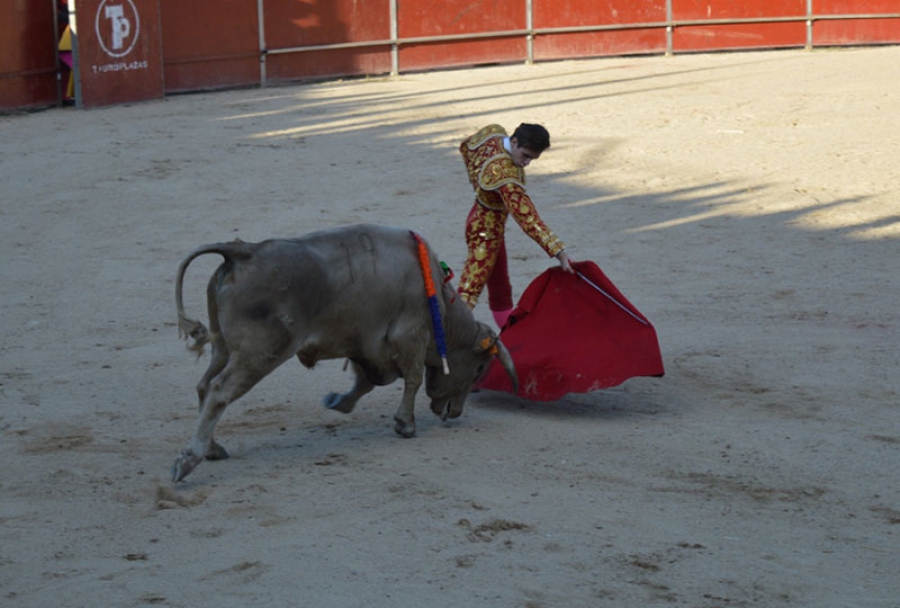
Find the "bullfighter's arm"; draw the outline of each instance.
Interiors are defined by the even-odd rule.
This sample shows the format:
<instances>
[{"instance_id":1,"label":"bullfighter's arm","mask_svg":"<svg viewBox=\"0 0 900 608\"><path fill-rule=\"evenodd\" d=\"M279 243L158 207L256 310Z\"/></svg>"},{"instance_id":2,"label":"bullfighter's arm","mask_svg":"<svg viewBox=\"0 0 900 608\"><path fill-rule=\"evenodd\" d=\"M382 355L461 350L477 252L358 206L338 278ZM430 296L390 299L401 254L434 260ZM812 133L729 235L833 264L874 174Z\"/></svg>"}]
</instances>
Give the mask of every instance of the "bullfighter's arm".
<instances>
[{"instance_id":1,"label":"bullfighter's arm","mask_svg":"<svg viewBox=\"0 0 900 608\"><path fill-rule=\"evenodd\" d=\"M549 256L555 257L566 248L565 244L543 221L537 211L533 202L523 187L517 183L508 183L500 186L497 190L510 214L528 236L541 246Z\"/></svg>"}]
</instances>

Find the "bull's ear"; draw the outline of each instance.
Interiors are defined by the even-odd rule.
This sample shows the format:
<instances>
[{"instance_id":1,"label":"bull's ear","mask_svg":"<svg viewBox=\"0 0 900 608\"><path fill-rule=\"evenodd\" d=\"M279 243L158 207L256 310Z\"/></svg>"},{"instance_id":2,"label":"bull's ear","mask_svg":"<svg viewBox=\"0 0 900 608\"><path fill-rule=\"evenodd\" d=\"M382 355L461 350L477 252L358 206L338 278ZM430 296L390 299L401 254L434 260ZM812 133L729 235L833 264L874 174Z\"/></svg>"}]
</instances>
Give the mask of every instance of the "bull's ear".
<instances>
[{"instance_id":1,"label":"bull's ear","mask_svg":"<svg viewBox=\"0 0 900 608\"><path fill-rule=\"evenodd\" d=\"M478 322L479 330L475 349L476 353L482 353L486 352L491 356L496 356L498 351L496 345L498 337L496 333L494 333L490 327L483 323Z\"/></svg>"},{"instance_id":2,"label":"bull's ear","mask_svg":"<svg viewBox=\"0 0 900 608\"><path fill-rule=\"evenodd\" d=\"M495 356L498 354L497 339L496 337L486 337L481 339L479 343L480 350L483 352L487 352L490 356Z\"/></svg>"}]
</instances>

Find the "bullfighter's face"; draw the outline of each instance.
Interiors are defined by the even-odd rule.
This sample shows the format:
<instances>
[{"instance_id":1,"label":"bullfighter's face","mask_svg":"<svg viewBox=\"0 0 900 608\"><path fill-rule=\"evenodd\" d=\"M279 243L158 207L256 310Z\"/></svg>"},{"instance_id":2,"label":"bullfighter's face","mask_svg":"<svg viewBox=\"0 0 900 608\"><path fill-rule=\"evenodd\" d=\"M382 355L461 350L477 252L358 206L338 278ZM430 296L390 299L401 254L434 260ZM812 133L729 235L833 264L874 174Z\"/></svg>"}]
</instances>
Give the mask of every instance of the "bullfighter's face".
<instances>
[{"instance_id":1,"label":"bullfighter's face","mask_svg":"<svg viewBox=\"0 0 900 608\"><path fill-rule=\"evenodd\" d=\"M510 152L514 164L519 167L523 168L528 166L532 160L534 160L540 157L541 153L519 145L518 139L515 137L510 138Z\"/></svg>"}]
</instances>

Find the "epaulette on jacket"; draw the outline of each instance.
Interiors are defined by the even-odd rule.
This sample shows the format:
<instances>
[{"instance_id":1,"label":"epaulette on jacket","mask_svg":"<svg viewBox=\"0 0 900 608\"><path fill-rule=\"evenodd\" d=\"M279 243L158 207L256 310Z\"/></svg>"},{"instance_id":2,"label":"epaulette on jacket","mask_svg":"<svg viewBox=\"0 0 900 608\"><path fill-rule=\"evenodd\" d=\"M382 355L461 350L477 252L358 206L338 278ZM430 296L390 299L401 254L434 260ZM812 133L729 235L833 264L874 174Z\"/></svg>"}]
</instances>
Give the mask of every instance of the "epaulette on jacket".
<instances>
[{"instance_id":1,"label":"epaulette on jacket","mask_svg":"<svg viewBox=\"0 0 900 608\"><path fill-rule=\"evenodd\" d=\"M478 183L479 187L487 191L491 191L510 183L514 183L524 188L525 184L525 175L523 170L515 165L511 157L507 153L502 153L491 158L483 164L478 176Z\"/></svg>"},{"instance_id":2,"label":"epaulette on jacket","mask_svg":"<svg viewBox=\"0 0 900 608\"><path fill-rule=\"evenodd\" d=\"M493 137L506 137L507 133L501 125L493 124L484 127L468 139L467 145L470 150L473 150L482 145L484 142Z\"/></svg>"}]
</instances>

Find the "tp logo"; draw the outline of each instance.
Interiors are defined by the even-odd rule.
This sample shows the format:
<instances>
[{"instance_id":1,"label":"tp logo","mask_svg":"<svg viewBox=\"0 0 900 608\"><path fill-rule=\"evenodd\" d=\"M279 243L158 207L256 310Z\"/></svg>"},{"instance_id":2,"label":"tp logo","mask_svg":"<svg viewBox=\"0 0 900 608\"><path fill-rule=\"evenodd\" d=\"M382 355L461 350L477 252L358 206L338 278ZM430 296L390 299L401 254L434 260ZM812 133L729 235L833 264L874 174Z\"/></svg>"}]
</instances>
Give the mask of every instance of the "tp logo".
<instances>
[{"instance_id":1,"label":"tp logo","mask_svg":"<svg viewBox=\"0 0 900 608\"><path fill-rule=\"evenodd\" d=\"M98 7L95 22L95 32L102 48L111 57L120 58L130 53L138 40L140 28L140 19L136 8L132 0L102 0Z\"/></svg>"}]
</instances>

